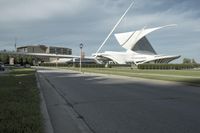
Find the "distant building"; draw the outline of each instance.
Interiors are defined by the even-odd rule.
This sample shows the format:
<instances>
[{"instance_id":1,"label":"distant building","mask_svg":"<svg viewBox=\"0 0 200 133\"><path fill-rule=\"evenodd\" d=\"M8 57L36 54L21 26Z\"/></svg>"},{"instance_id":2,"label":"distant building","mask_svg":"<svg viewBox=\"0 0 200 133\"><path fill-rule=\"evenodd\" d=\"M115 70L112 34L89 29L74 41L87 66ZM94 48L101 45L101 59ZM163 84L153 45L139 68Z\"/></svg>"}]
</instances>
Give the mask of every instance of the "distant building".
<instances>
[{"instance_id":1,"label":"distant building","mask_svg":"<svg viewBox=\"0 0 200 133\"><path fill-rule=\"evenodd\" d=\"M17 52L28 53L39 53L54 54L67 55L71 55L72 53L72 49L68 48L60 47L49 46L41 45L34 45L36 46L32 45L28 45L26 46L18 47L17 50Z\"/></svg>"},{"instance_id":2,"label":"distant building","mask_svg":"<svg viewBox=\"0 0 200 133\"><path fill-rule=\"evenodd\" d=\"M17 52L30 53L46 53L47 51L47 49L47 48L49 48L44 45L36 45L38 46L30 45L26 45L28 46L17 47Z\"/></svg>"},{"instance_id":3,"label":"distant building","mask_svg":"<svg viewBox=\"0 0 200 133\"><path fill-rule=\"evenodd\" d=\"M51 47L48 47L46 52L50 54L57 54L68 55L72 55L72 49L60 47L55 47L49 46Z\"/></svg>"}]
</instances>

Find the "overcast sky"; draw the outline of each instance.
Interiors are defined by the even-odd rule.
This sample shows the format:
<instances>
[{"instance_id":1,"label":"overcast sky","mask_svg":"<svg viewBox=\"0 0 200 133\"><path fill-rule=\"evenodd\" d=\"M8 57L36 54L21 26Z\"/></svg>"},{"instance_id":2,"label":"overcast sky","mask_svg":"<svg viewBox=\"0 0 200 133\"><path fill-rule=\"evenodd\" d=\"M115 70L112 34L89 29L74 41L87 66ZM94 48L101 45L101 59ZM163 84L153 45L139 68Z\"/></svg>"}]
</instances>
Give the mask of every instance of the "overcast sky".
<instances>
[{"instance_id":1,"label":"overcast sky","mask_svg":"<svg viewBox=\"0 0 200 133\"><path fill-rule=\"evenodd\" d=\"M9 50L14 50L14 41L17 37L17 45L20 46L32 44L44 44L54 46L61 46L68 47L73 49L73 54L79 54L79 44L83 42L86 55L90 55L96 51L108 34L118 20L130 4L132 0L0 0L0 50L6 49ZM179 24L175 27L170 27L154 32L147 37L158 54L177 55L181 55L183 59L184 57L193 58L200 63L200 0L135 0L134 5L128 13L122 22L117 28L114 33L132 31L140 29L145 26L148 28L171 24ZM112 36L100 52L107 50L120 51L126 51L121 47L119 45L112 34ZM183 61L179 58L179 62Z\"/></svg>"}]
</instances>

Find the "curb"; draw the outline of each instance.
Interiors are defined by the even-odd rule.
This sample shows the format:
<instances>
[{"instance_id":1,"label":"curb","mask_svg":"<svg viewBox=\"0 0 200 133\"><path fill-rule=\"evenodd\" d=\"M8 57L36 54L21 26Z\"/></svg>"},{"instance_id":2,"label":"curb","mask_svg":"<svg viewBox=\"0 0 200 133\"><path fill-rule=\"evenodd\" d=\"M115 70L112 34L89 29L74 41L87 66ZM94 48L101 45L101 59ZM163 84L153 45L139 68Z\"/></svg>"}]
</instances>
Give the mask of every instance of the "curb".
<instances>
[{"instance_id":1,"label":"curb","mask_svg":"<svg viewBox=\"0 0 200 133\"><path fill-rule=\"evenodd\" d=\"M35 74L37 83L38 90L39 88L41 102L40 107L43 118L43 123L44 123L43 127L44 125L44 132L47 133L54 133L53 127L51 121L47 108L44 96L41 88L39 80L37 70Z\"/></svg>"}]
</instances>

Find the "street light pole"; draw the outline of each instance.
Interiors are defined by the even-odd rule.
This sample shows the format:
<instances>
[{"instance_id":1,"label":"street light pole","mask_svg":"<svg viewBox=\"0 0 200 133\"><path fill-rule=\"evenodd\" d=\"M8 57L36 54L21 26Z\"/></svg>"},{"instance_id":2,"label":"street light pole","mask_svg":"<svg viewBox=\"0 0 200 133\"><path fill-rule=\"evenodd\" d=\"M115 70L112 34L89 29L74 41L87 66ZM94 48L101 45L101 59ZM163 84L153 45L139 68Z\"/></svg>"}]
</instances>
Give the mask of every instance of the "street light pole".
<instances>
[{"instance_id":1,"label":"street light pole","mask_svg":"<svg viewBox=\"0 0 200 133\"><path fill-rule=\"evenodd\" d=\"M82 72L82 69L81 71L82 67L82 52L83 44L81 42L80 47L80 72Z\"/></svg>"},{"instance_id":2,"label":"street light pole","mask_svg":"<svg viewBox=\"0 0 200 133\"><path fill-rule=\"evenodd\" d=\"M57 50L57 49L55 48L56 60L56 69L58 66L58 60L57 53L58 55Z\"/></svg>"}]
</instances>

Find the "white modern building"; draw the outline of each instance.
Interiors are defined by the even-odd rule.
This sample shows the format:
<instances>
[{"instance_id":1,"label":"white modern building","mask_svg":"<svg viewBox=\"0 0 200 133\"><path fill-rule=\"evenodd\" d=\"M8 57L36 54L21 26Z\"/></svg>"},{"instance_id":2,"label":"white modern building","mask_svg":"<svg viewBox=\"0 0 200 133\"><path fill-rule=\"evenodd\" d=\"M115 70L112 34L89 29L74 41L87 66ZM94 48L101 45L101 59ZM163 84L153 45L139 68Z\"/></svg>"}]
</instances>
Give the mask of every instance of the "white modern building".
<instances>
[{"instance_id":1,"label":"white modern building","mask_svg":"<svg viewBox=\"0 0 200 133\"><path fill-rule=\"evenodd\" d=\"M180 55L160 55L156 53L156 52L151 45L146 36L154 31L170 26L175 26L173 25L168 25L166 26L158 27L154 28L150 28L146 29L144 28L140 30L131 32L121 33L115 34L115 36L120 45L126 50L126 52L106 51L102 53L96 53L95 57L96 55L97 60L103 63L107 62L111 62L110 61L116 64L124 64L133 63L137 65L139 64L148 63L167 63L180 57Z\"/></svg>"}]
</instances>

